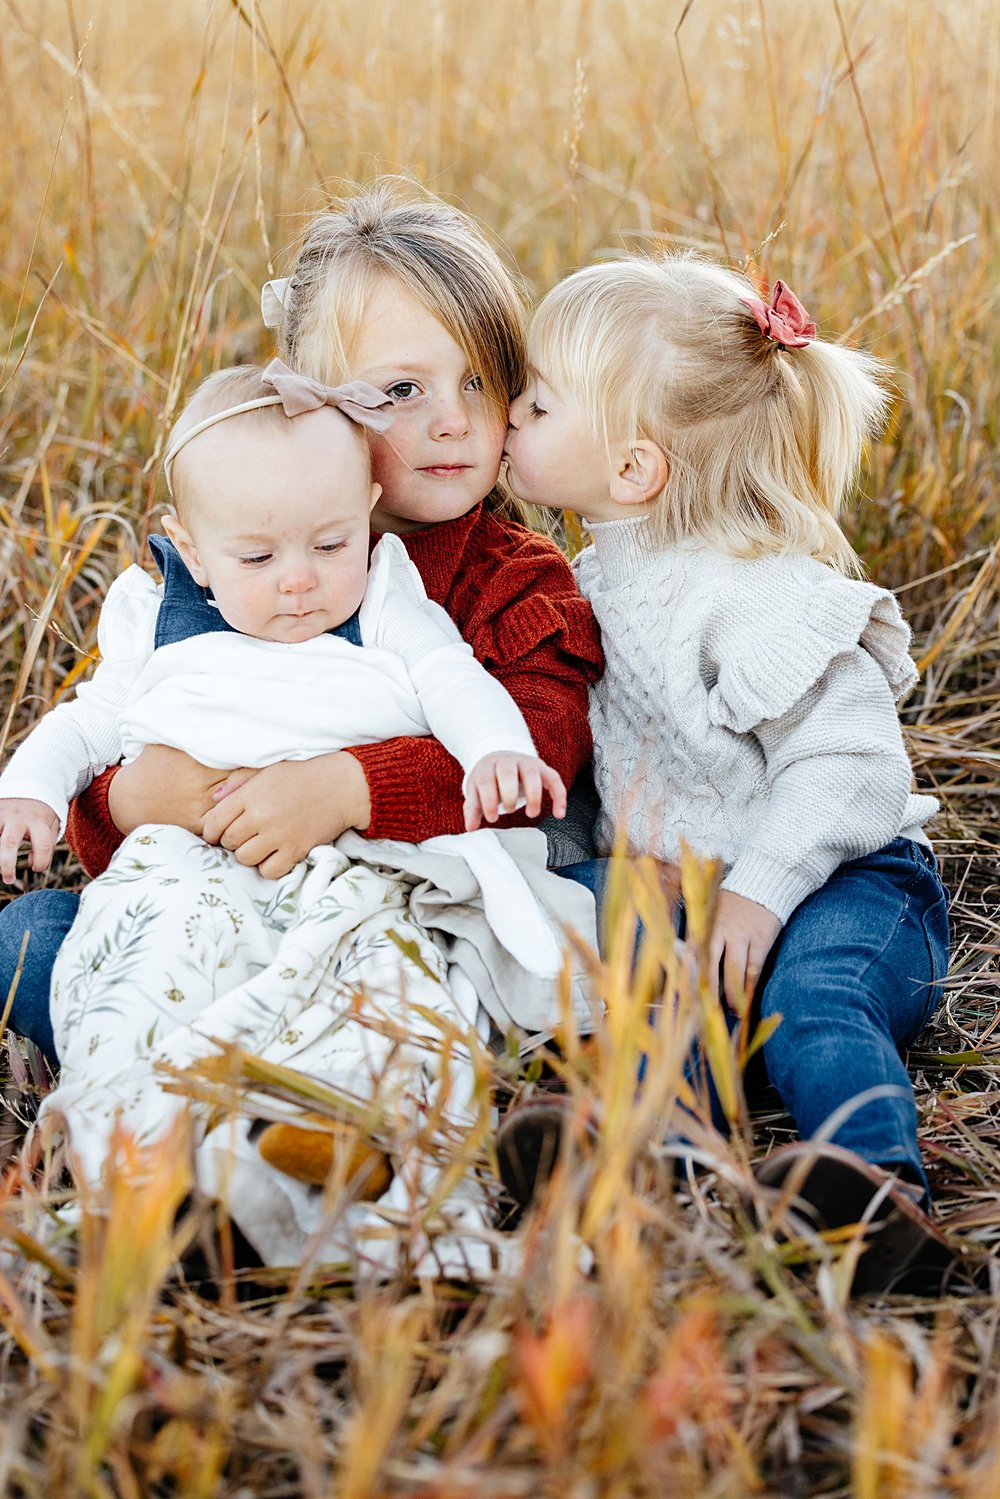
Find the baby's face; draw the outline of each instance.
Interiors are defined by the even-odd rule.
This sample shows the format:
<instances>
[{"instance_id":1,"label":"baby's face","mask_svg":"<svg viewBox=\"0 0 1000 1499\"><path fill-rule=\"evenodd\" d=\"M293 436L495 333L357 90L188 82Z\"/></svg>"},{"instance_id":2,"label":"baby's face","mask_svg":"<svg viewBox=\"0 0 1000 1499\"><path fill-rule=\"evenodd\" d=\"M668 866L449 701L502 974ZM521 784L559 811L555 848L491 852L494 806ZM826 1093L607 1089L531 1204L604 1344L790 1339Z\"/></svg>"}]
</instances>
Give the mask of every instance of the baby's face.
<instances>
[{"instance_id":1,"label":"baby's face","mask_svg":"<svg viewBox=\"0 0 1000 1499\"><path fill-rule=\"evenodd\" d=\"M527 388L511 405L509 427L504 450L508 486L519 499L542 507L567 510L597 521L619 515L609 500L610 457L595 432L582 405L557 389L534 369Z\"/></svg>"},{"instance_id":2,"label":"baby's face","mask_svg":"<svg viewBox=\"0 0 1000 1499\"><path fill-rule=\"evenodd\" d=\"M350 619L364 597L368 570L369 514L380 490L370 480L364 442L343 416L328 407L291 418L283 428L233 419L219 423L192 441L177 462L184 462L185 525L176 520L163 523L198 584L211 589L222 616L235 630L260 639L292 644L314 638Z\"/></svg>"}]
</instances>

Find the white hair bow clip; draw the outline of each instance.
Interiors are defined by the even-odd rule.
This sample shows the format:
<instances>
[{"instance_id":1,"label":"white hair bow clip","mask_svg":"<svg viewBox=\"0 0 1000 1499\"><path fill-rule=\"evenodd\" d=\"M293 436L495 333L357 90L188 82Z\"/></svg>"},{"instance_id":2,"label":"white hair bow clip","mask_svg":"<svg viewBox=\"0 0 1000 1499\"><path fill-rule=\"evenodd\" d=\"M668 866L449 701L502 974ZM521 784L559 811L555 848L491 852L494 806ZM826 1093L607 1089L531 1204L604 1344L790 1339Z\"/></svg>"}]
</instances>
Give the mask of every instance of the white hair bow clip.
<instances>
[{"instance_id":1,"label":"white hair bow clip","mask_svg":"<svg viewBox=\"0 0 1000 1499\"><path fill-rule=\"evenodd\" d=\"M268 281L263 286L261 292L261 313L265 327L272 329L279 327L282 313L285 307L291 278L281 278Z\"/></svg>"}]
</instances>

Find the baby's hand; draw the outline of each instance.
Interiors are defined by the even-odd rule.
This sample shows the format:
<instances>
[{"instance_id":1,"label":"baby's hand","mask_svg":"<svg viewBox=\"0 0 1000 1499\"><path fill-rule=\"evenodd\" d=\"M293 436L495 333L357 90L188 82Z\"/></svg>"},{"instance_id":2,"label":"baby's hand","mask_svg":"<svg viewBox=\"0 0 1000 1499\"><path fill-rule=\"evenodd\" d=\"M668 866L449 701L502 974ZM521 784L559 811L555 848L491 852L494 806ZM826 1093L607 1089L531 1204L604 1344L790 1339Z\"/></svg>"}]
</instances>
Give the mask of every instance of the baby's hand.
<instances>
[{"instance_id":1,"label":"baby's hand","mask_svg":"<svg viewBox=\"0 0 1000 1499\"><path fill-rule=\"evenodd\" d=\"M32 851L30 865L35 872L42 872L50 866L59 827L59 819L54 810L39 800L23 798L0 798L0 875L5 883L11 884L15 882L18 851L25 841L30 843Z\"/></svg>"},{"instance_id":2,"label":"baby's hand","mask_svg":"<svg viewBox=\"0 0 1000 1499\"><path fill-rule=\"evenodd\" d=\"M566 789L558 773L535 756L505 752L485 756L475 764L468 776L464 807L466 829L473 832L484 820L493 824L500 817L523 807L528 816L536 817L541 809L543 791L551 796L553 815L562 818L566 810Z\"/></svg>"}]
</instances>

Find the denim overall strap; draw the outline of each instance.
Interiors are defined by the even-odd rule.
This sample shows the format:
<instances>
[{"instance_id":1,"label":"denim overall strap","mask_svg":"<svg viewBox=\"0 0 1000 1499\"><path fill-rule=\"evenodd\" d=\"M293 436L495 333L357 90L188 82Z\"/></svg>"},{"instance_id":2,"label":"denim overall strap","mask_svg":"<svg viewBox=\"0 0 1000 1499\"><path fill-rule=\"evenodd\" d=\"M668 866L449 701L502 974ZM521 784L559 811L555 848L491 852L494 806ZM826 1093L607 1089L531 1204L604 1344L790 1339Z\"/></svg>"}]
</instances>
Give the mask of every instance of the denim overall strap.
<instances>
[{"instance_id":1,"label":"denim overall strap","mask_svg":"<svg viewBox=\"0 0 1000 1499\"><path fill-rule=\"evenodd\" d=\"M350 618L327 633L337 636L360 648L363 644L360 627L360 607Z\"/></svg>"},{"instance_id":2,"label":"denim overall strap","mask_svg":"<svg viewBox=\"0 0 1000 1499\"><path fill-rule=\"evenodd\" d=\"M221 631L232 632L232 627L225 621L209 591L197 584L171 541L161 536L150 536L149 548L163 579L164 587L154 634L155 648L206 633ZM357 646L362 645L358 610L347 620L329 632Z\"/></svg>"},{"instance_id":3,"label":"denim overall strap","mask_svg":"<svg viewBox=\"0 0 1000 1499\"><path fill-rule=\"evenodd\" d=\"M197 584L171 540L152 535L147 543L163 579L164 587L154 633L155 648L190 638L199 634L231 630L206 589Z\"/></svg>"}]
</instances>

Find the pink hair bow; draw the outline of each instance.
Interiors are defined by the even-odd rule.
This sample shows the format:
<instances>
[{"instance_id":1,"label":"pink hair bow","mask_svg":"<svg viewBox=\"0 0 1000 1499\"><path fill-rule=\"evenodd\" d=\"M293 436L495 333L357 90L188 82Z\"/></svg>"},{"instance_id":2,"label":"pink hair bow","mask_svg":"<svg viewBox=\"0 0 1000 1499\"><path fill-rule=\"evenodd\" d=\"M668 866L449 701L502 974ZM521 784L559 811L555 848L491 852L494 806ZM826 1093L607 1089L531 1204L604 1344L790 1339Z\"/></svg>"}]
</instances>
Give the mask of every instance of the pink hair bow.
<instances>
[{"instance_id":1,"label":"pink hair bow","mask_svg":"<svg viewBox=\"0 0 1000 1499\"><path fill-rule=\"evenodd\" d=\"M336 387L330 387L292 370L276 357L262 373L262 383L271 386L280 398L285 414L290 418L327 405L333 406L362 427L379 432L387 430L393 422L392 413L380 408L394 405L391 397L365 381L355 381Z\"/></svg>"},{"instance_id":2,"label":"pink hair bow","mask_svg":"<svg viewBox=\"0 0 1000 1499\"><path fill-rule=\"evenodd\" d=\"M787 348L802 348L815 339L818 325L809 318L803 305L782 280L774 282L770 306L758 297L741 298L742 302L749 307L765 337Z\"/></svg>"}]
</instances>

